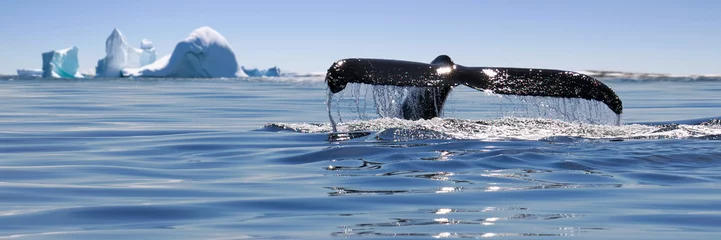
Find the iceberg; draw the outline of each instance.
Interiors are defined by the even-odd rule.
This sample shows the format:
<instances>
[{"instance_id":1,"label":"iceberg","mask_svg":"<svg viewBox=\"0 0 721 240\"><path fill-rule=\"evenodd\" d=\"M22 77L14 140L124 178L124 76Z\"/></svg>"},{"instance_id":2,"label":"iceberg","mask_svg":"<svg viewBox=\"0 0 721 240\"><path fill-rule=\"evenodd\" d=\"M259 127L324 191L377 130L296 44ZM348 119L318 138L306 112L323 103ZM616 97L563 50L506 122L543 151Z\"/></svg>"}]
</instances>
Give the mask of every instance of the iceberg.
<instances>
[{"instance_id":1,"label":"iceberg","mask_svg":"<svg viewBox=\"0 0 721 240\"><path fill-rule=\"evenodd\" d=\"M265 76L272 77L277 77L281 76L281 72L279 68L275 67L274 67L267 69L264 74Z\"/></svg>"},{"instance_id":2,"label":"iceberg","mask_svg":"<svg viewBox=\"0 0 721 240\"><path fill-rule=\"evenodd\" d=\"M140 63L138 67L146 66L147 65L151 64L156 61L156 58L155 49L152 43L152 42L147 39L142 39L141 42L140 48L142 52L140 56Z\"/></svg>"},{"instance_id":3,"label":"iceberg","mask_svg":"<svg viewBox=\"0 0 721 240\"><path fill-rule=\"evenodd\" d=\"M140 49L136 49L128 44L123 34L116 28L106 40L106 57L99 60L96 69L96 77L120 77L122 69L127 68L139 68L150 64L156 61L155 49L150 41L146 39L141 40Z\"/></svg>"},{"instance_id":4,"label":"iceberg","mask_svg":"<svg viewBox=\"0 0 721 240\"><path fill-rule=\"evenodd\" d=\"M236 57L230 45L222 35L210 27L202 27L193 31L188 38L178 43L175 48L172 54L159 59L152 64L138 68L126 68L122 70L122 76L127 77L166 77L189 78L205 78L234 77L238 76L238 66Z\"/></svg>"},{"instance_id":5,"label":"iceberg","mask_svg":"<svg viewBox=\"0 0 721 240\"><path fill-rule=\"evenodd\" d=\"M260 70L256 68L246 68L243 66L241 66L241 70L247 75L250 77L278 77L282 76L280 69L277 67L272 67L265 70Z\"/></svg>"},{"instance_id":6,"label":"iceberg","mask_svg":"<svg viewBox=\"0 0 721 240\"><path fill-rule=\"evenodd\" d=\"M17 74L19 77L28 78L39 78L43 76L43 70L41 69L17 69Z\"/></svg>"},{"instance_id":7,"label":"iceberg","mask_svg":"<svg viewBox=\"0 0 721 240\"><path fill-rule=\"evenodd\" d=\"M244 67L245 66L241 66L241 69L247 76L252 77L260 77L264 76L264 73L258 69L256 68L249 69Z\"/></svg>"},{"instance_id":8,"label":"iceberg","mask_svg":"<svg viewBox=\"0 0 721 240\"><path fill-rule=\"evenodd\" d=\"M244 73L250 77L313 77L311 78L320 77L325 77L326 72L303 73L287 72L281 72L281 69L275 66L264 70L261 70L257 68L246 68L245 66L241 66L242 73Z\"/></svg>"},{"instance_id":9,"label":"iceberg","mask_svg":"<svg viewBox=\"0 0 721 240\"><path fill-rule=\"evenodd\" d=\"M74 46L74 47L42 53L42 58L43 62L42 69L42 78L81 78L84 76L78 72L79 65L78 56L78 48Z\"/></svg>"}]
</instances>

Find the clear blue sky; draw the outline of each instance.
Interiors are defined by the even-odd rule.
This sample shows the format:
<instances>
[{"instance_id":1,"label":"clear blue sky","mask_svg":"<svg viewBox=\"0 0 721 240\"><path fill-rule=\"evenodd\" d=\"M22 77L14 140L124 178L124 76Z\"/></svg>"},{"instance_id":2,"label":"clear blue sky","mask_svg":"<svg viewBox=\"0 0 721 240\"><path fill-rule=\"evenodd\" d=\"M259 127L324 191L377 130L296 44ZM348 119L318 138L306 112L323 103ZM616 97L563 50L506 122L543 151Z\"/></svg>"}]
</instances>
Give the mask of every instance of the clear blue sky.
<instances>
[{"instance_id":1,"label":"clear blue sky","mask_svg":"<svg viewBox=\"0 0 721 240\"><path fill-rule=\"evenodd\" d=\"M81 70L94 69L98 59L104 57L104 43L113 28L119 28L132 45L138 45L142 37L154 41L159 57L170 53L177 42L187 37L192 30L202 26L210 26L226 37L232 46L241 65L259 67L277 66L295 72L325 71L336 59L351 57L391 58L426 62L441 54L448 54L459 64L473 66L506 66L552 68L575 70L592 69L683 74L721 73L721 0L505 0L493 1L471 0L370 0L356 1L334 0L265 0L251 1L229 0L157 0L135 1L71 0L58 1L44 0L0 0L0 44L5 47L0 60L0 74L14 74L17 68L41 68L41 52L73 46L79 47Z\"/></svg>"}]
</instances>

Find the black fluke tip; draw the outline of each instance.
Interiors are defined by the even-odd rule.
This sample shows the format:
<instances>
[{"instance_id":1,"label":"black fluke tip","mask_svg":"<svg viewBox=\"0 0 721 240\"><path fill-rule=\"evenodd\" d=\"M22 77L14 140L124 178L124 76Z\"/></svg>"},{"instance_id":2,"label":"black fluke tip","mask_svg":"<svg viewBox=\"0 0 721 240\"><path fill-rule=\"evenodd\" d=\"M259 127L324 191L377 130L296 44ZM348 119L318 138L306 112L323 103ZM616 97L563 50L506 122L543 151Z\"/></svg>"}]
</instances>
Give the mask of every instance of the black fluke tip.
<instances>
[{"instance_id":1,"label":"black fluke tip","mask_svg":"<svg viewBox=\"0 0 721 240\"><path fill-rule=\"evenodd\" d=\"M349 69L351 67L344 66L347 60L345 59L334 62L328 70L326 76L326 81L331 92L336 93L342 91L346 86L349 81L348 79L352 73Z\"/></svg>"}]
</instances>

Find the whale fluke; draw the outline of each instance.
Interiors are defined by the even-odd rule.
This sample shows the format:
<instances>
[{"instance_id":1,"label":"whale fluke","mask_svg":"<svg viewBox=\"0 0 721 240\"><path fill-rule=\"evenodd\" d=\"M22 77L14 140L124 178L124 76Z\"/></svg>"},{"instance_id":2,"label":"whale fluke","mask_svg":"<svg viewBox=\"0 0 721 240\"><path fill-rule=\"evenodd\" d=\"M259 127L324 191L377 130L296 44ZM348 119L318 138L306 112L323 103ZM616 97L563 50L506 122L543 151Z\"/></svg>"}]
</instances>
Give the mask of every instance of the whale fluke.
<instances>
[{"instance_id":1,"label":"whale fluke","mask_svg":"<svg viewBox=\"0 0 721 240\"><path fill-rule=\"evenodd\" d=\"M451 86L458 83L449 81L448 74L445 70L448 66L407 61L383 59L373 59L351 58L337 61L329 68L326 77L326 81L332 93L336 93L344 89L348 83L360 83L376 85L410 86L425 87Z\"/></svg>"},{"instance_id":2,"label":"whale fluke","mask_svg":"<svg viewBox=\"0 0 721 240\"><path fill-rule=\"evenodd\" d=\"M621 114L623 110L622 102L612 89L598 80L583 74L571 71L547 69L514 68L496 67L469 67L469 69L481 72L488 76L489 82L481 84L478 88L471 84L464 84L470 87L479 90L483 90L487 89L498 94L507 94L525 96L542 96L568 98L579 98L599 101L605 104L616 114Z\"/></svg>"},{"instance_id":3,"label":"whale fluke","mask_svg":"<svg viewBox=\"0 0 721 240\"><path fill-rule=\"evenodd\" d=\"M546 69L515 68L497 67L467 67L456 64L447 55L440 55L429 64L417 62L385 59L350 58L337 61L329 68L325 79L332 93L336 93L343 90L348 83L359 83L381 85L427 87L432 90L426 91L435 94L442 92L440 99L445 99L451 88L460 84L479 90L489 90L495 93L525 96L542 96L568 98L578 98L599 101L605 104L616 114L621 114L623 109L621 100L610 87L589 76L575 72L569 71ZM425 106L424 109L436 109L435 114L426 111L419 117L428 119L437 116L444 101L433 101L437 105ZM411 119L417 119L417 117L405 117ZM437 91L432 89L441 89Z\"/></svg>"}]
</instances>

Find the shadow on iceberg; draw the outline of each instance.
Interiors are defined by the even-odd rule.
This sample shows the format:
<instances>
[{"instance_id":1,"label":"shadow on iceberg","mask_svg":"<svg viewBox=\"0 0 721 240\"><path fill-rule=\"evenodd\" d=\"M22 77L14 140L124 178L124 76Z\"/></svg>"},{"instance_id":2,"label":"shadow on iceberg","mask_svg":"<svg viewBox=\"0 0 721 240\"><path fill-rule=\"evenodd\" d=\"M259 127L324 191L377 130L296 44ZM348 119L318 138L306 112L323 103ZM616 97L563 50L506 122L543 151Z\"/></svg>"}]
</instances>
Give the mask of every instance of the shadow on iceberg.
<instances>
[{"instance_id":1,"label":"shadow on iceberg","mask_svg":"<svg viewBox=\"0 0 721 240\"><path fill-rule=\"evenodd\" d=\"M208 27L202 27L193 31L188 38L178 43L175 48L172 54L159 59L153 63L143 67L137 68L126 68L122 70L122 77L129 77L198 78L236 77L238 72L238 64L234 53L230 45L224 37L212 28Z\"/></svg>"}]
</instances>

